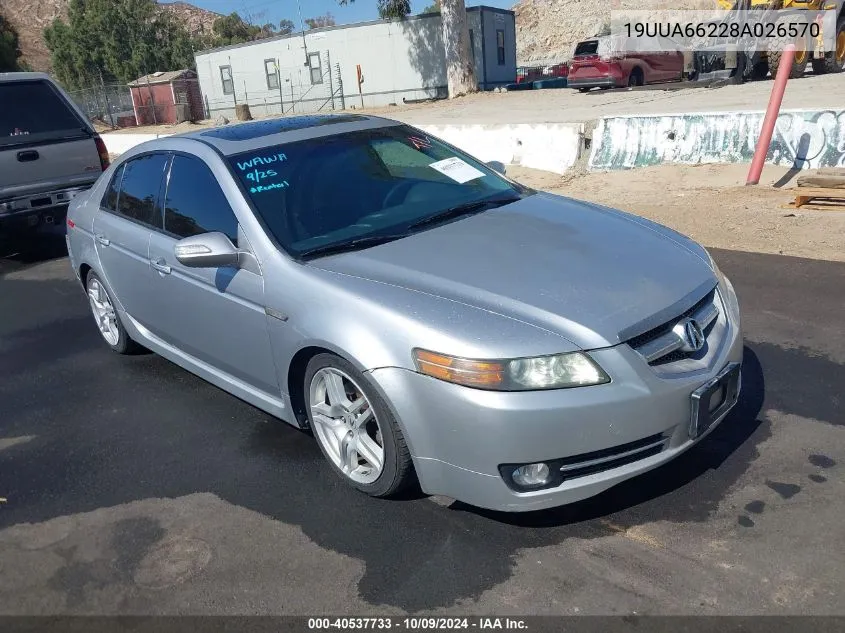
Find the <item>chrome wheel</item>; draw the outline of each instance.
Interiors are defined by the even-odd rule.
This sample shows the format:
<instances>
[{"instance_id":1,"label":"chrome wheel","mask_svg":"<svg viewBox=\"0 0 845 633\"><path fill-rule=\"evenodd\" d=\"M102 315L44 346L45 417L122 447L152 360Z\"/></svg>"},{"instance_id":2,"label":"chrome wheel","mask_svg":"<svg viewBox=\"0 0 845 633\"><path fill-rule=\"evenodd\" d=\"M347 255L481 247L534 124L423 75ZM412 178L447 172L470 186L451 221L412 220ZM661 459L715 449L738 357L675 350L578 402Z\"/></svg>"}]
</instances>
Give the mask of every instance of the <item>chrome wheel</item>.
<instances>
[{"instance_id":1,"label":"chrome wheel","mask_svg":"<svg viewBox=\"0 0 845 633\"><path fill-rule=\"evenodd\" d=\"M368 484L375 482L383 472L385 456L382 432L375 412L360 386L346 373L333 367L324 367L316 372L310 382L309 404L314 432L329 458L342 473L354 482Z\"/></svg>"},{"instance_id":2,"label":"chrome wheel","mask_svg":"<svg viewBox=\"0 0 845 633\"><path fill-rule=\"evenodd\" d=\"M109 345L114 346L118 344L120 336L117 319L113 305L105 289L100 281L95 276L89 279L87 286L87 292L93 316L103 337Z\"/></svg>"}]
</instances>

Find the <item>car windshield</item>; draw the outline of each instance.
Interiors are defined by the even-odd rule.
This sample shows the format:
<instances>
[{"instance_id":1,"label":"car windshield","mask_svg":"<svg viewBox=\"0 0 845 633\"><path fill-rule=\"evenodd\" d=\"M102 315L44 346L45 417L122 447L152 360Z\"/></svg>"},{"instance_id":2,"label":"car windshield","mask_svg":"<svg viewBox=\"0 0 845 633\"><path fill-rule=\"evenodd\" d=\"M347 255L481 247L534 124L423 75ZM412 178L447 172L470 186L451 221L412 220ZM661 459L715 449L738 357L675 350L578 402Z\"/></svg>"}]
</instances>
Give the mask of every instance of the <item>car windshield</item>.
<instances>
[{"instance_id":1,"label":"car windshield","mask_svg":"<svg viewBox=\"0 0 845 633\"><path fill-rule=\"evenodd\" d=\"M371 246L427 229L449 220L511 202L529 194L530 190L510 182L482 163L411 127L392 126L323 137L259 149L229 157L230 166L265 225L279 244L293 256L308 256Z\"/></svg>"}]
</instances>

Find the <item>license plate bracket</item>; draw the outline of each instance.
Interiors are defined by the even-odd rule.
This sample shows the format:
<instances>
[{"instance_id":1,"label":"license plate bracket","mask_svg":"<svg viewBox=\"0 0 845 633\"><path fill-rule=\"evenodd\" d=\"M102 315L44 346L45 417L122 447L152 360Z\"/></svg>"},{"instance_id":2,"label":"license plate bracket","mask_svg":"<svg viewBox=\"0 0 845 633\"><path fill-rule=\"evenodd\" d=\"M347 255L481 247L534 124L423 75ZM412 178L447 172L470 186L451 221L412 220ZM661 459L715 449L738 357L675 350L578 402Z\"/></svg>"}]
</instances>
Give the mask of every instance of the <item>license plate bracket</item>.
<instances>
[{"instance_id":1,"label":"license plate bracket","mask_svg":"<svg viewBox=\"0 0 845 633\"><path fill-rule=\"evenodd\" d=\"M741 367L740 363L729 363L716 377L693 392L691 396L691 415L689 429L690 438L695 439L699 437L709 429L715 421L719 419L736 404L739 396ZM710 400L719 393L722 401L715 403Z\"/></svg>"}]
</instances>

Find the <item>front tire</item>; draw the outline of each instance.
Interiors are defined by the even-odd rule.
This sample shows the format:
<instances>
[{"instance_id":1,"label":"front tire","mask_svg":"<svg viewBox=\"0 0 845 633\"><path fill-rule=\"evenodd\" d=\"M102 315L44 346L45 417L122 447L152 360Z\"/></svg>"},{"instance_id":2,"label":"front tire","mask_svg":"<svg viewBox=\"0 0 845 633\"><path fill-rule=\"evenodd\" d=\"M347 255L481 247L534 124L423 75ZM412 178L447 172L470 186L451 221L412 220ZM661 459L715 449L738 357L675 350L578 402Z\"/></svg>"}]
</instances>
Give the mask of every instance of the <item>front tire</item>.
<instances>
[{"instance_id":1,"label":"front tire","mask_svg":"<svg viewBox=\"0 0 845 633\"><path fill-rule=\"evenodd\" d=\"M403 435L389 408L365 376L347 361L333 354L325 353L314 356L307 365L303 386L308 420L320 450L337 474L355 488L373 497L389 497L407 487L414 479L411 456Z\"/></svg>"},{"instance_id":2,"label":"front tire","mask_svg":"<svg viewBox=\"0 0 845 633\"><path fill-rule=\"evenodd\" d=\"M86 293L89 299L89 305L99 331L103 339L112 350L120 354L131 354L141 350L140 346L131 339L123 325L115 308L111 297L102 281L95 272L89 272L85 280Z\"/></svg>"},{"instance_id":3,"label":"front tire","mask_svg":"<svg viewBox=\"0 0 845 633\"><path fill-rule=\"evenodd\" d=\"M834 51L827 53L823 59L812 59L813 74L837 73L845 71L845 15L838 20L834 41Z\"/></svg>"}]
</instances>

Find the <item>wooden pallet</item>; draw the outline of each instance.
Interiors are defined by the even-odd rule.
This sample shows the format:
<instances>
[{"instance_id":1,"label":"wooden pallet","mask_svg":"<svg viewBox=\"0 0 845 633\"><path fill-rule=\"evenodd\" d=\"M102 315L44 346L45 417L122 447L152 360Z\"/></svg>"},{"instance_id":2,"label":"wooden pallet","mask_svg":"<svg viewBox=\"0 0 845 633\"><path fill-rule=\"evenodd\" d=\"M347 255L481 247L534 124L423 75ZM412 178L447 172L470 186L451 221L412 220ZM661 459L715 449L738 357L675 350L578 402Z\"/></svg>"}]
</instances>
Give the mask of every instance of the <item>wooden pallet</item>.
<instances>
[{"instance_id":1,"label":"wooden pallet","mask_svg":"<svg viewBox=\"0 0 845 633\"><path fill-rule=\"evenodd\" d=\"M815 210L845 211L845 188L798 187L795 191L796 192L795 201L788 206L795 208L803 208ZM815 203L810 206L810 202Z\"/></svg>"},{"instance_id":2,"label":"wooden pallet","mask_svg":"<svg viewBox=\"0 0 845 633\"><path fill-rule=\"evenodd\" d=\"M794 201L790 206L794 208L801 208L817 210L845 211L845 168L822 168L810 172L798 178Z\"/></svg>"}]
</instances>

